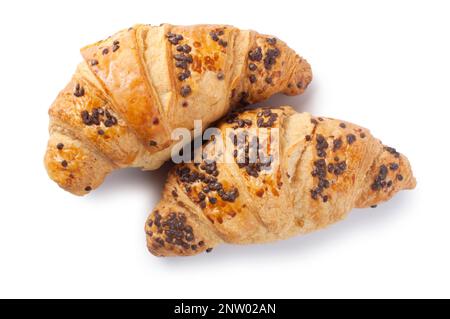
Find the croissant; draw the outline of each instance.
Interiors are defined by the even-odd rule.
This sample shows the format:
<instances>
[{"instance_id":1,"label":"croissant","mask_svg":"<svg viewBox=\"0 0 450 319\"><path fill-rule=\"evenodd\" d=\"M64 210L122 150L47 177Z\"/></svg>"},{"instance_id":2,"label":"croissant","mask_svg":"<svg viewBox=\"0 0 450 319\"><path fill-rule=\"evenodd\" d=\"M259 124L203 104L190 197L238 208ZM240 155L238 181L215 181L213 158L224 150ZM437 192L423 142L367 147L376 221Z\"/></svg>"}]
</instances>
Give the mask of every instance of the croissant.
<instances>
[{"instance_id":1,"label":"croissant","mask_svg":"<svg viewBox=\"0 0 450 319\"><path fill-rule=\"evenodd\" d=\"M298 113L289 106L269 109L235 110L218 125L220 135L207 143L200 161L176 165L169 173L162 199L148 218L145 227L148 249L156 256L183 256L194 255L204 251L209 252L217 245L222 243L245 244L269 242L311 232L343 219L352 208L372 207L389 199L400 190L414 188L416 184L407 158L391 147L385 146L364 128L344 121L322 117L314 117L307 113ZM208 147L212 144L226 145L232 141L233 147L224 147L223 156L231 160L217 161ZM272 149L273 153L265 152L252 157L249 151L256 146L259 150ZM264 129L278 133L278 137L273 133L263 135ZM252 130L256 132L253 136L245 133Z\"/></svg>"},{"instance_id":2,"label":"croissant","mask_svg":"<svg viewBox=\"0 0 450 319\"><path fill-rule=\"evenodd\" d=\"M194 120L202 120L205 127L227 113L231 108L263 100L278 92L288 95L300 94L306 89L312 78L310 65L284 43L276 38L223 25L176 26L165 24L160 26L138 25L119 32L107 39L82 48L81 53L84 59L79 65L69 84L61 91L49 110L50 122L49 128L50 136L44 161L49 176L64 189L78 195L83 195L98 187L108 173L116 169L126 167L139 167L147 170L159 168L170 156L171 148L176 142L170 139L173 128L182 127L193 129Z\"/></svg>"}]
</instances>

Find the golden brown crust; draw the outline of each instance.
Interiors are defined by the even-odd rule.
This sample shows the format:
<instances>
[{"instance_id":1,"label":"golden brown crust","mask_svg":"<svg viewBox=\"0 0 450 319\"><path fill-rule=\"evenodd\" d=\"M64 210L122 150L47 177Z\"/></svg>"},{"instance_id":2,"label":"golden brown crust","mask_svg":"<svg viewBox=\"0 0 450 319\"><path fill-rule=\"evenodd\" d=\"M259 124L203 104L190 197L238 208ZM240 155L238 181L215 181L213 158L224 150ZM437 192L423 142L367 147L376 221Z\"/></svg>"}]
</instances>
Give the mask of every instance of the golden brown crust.
<instances>
[{"instance_id":1,"label":"golden brown crust","mask_svg":"<svg viewBox=\"0 0 450 319\"><path fill-rule=\"evenodd\" d=\"M193 255L211 248L222 242L240 244L259 243L282 239L320 229L344 218L352 208L371 206L389 199L400 190L415 188L415 181L407 159L393 148L385 147L366 129L353 124L328 118L314 117L307 113L296 113L291 107L281 107L273 109L258 109L232 113L219 124L224 144L229 138L237 148L224 151L231 156L232 162L207 161L178 165L169 174L162 199L155 209L159 213L150 215L146 226L147 244L151 252L158 256ZM255 164L247 160L238 162L246 152L239 153L253 143L251 137L241 149L231 132L250 132L253 128L262 133L261 127L275 132L278 128L279 144L259 134L255 143L261 147L267 145L274 150L279 150L279 161L275 155L270 161L262 161L264 154ZM183 233L183 227L169 227L169 223L155 222L155 218L165 221L176 216L183 216L183 225L188 225L189 234ZM203 242L202 249L197 244L198 240ZM217 138L207 145L217 143Z\"/></svg>"},{"instance_id":2,"label":"golden brown crust","mask_svg":"<svg viewBox=\"0 0 450 319\"><path fill-rule=\"evenodd\" d=\"M81 50L84 60L79 66L72 79L50 108L50 133L59 132L59 137L66 135L67 140L76 140L79 153L88 153L100 163L95 178L96 183L92 183L91 173L82 169L83 165L71 165L80 169L69 172L77 182L61 178L62 172L58 171L61 154L56 157L51 145L61 143L52 136L44 162L50 177L65 189L79 195L89 193L84 189L92 189L99 186L105 175L117 168L130 166L156 170L169 156L171 147L175 142L171 140L170 132L179 126L192 130L194 120L201 119L205 128L225 114L233 107L263 100L278 92L291 95L302 93L312 79L310 65L279 40L250 31L245 31L226 25L175 26L166 24L158 27L139 25L119 32L107 39L85 47Z\"/></svg>"},{"instance_id":3,"label":"golden brown crust","mask_svg":"<svg viewBox=\"0 0 450 319\"><path fill-rule=\"evenodd\" d=\"M141 58L136 36L136 27L117 33L113 36L105 40L83 48L81 52L87 64L101 82L114 105L115 110L122 116L125 121L151 153L162 149L168 145L169 133L159 111L159 102L155 92L148 80ZM149 145L152 140L157 145Z\"/></svg>"}]
</instances>

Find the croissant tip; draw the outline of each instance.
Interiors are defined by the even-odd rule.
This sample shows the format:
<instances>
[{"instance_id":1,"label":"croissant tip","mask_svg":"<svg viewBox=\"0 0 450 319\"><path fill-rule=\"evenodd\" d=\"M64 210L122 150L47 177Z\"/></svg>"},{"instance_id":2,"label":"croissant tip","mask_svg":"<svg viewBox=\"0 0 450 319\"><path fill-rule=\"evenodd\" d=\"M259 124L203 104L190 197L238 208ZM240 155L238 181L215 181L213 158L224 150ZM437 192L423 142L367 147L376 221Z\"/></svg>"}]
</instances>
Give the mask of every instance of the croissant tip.
<instances>
[{"instance_id":1,"label":"croissant tip","mask_svg":"<svg viewBox=\"0 0 450 319\"><path fill-rule=\"evenodd\" d=\"M313 77L312 69L310 65L307 60L297 55L297 60L294 67L295 68L288 82L287 87L283 90L283 94L292 96L295 95L303 94L306 90L312 81Z\"/></svg>"},{"instance_id":2,"label":"croissant tip","mask_svg":"<svg viewBox=\"0 0 450 319\"><path fill-rule=\"evenodd\" d=\"M88 194L102 183L107 174L112 170L112 166L98 154L84 146L82 142L62 132L56 131L51 133L44 159L44 164L49 177L63 189L77 196L83 196Z\"/></svg>"},{"instance_id":3,"label":"croissant tip","mask_svg":"<svg viewBox=\"0 0 450 319\"><path fill-rule=\"evenodd\" d=\"M208 252L212 250L207 244L208 240L204 239L201 235L201 229L191 217L189 214L175 205L167 204L154 210L152 214L148 217L145 227L147 246L150 253L158 257L181 256L190 256L199 254L203 252Z\"/></svg>"}]
</instances>

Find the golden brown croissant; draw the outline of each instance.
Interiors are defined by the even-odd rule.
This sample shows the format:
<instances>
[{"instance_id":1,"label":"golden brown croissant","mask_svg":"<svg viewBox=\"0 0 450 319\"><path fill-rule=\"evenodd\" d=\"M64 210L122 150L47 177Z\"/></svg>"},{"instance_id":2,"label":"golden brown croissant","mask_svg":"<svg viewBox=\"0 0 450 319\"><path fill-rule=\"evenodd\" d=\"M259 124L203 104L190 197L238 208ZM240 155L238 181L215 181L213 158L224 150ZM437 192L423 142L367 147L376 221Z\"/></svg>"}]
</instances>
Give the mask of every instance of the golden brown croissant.
<instances>
[{"instance_id":1,"label":"golden brown croissant","mask_svg":"<svg viewBox=\"0 0 450 319\"><path fill-rule=\"evenodd\" d=\"M147 169L156 169L169 158L172 144L171 130L178 127L193 128L193 119L201 119L205 127L225 114L233 107L263 100L278 92L290 95L301 94L313 78L309 64L281 41L275 38L223 25L174 26L165 24L158 27L139 25L119 32L107 39L85 47L81 51L84 61L78 67L72 79L50 108L50 137L45 158L45 163L49 176L63 188L77 195L83 195L100 185L106 175L115 169L129 166Z\"/></svg>"},{"instance_id":2,"label":"golden brown croissant","mask_svg":"<svg viewBox=\"0 0 450 319\"><path fill-rule=\"evenodd\" d=\"M225 149L225 153L231 161L218 162L211 159L208 150L204 151L208 159L201 162L177 165L169 174L162 199L148 218L145 228L148 249L157 256L192 255L205 251L209 252L213 247L221 243L247 244L268 242L310 232L339 221L354 207L360 208L372 206L389 199L400 190L414 188L416 183L407 158L393 148L385 146L371 135L368 130L353 124L329 118L313 117L307 113L297 113L290 107L235 111L218 125L222 136L209 143L226 145L229 139L235 147ZM261 128L278 129L279 143L273 146L274 154L278 148L278 161L275 157L262 161L264 156L269 157L269 152L250 160L249 151L251 146L267 145L269 150L274 140L269 133L261 139ZM237 143L237 136L253 129L259 130L252 137L240 138L243 143Z\"/></svg>"}]
</instances>

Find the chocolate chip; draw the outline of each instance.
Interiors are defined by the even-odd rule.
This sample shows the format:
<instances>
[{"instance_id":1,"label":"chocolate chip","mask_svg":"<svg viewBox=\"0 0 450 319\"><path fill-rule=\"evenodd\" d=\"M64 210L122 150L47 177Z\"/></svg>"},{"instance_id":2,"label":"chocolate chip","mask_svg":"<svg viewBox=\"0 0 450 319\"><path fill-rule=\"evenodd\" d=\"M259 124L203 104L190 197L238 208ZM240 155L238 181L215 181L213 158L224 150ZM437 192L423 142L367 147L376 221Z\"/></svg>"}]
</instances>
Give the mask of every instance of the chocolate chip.
<instances>
[{"instance_id":1,"label":"chocolate chip","mask_svg":"<svg viewBox=\"0 0 450 319\"><path fill-rule=\"evenodd\" d=\"M98 60L94 59L92 60L91 61L91 66L99 65L97 64L99 63Z\"/></svg>"},{"instance_id":2,"label":"chocolate chip","mask_svg":"<svg viewBox=\"0 0 450 319\"><path fill-rule=\"evenodd\" d=\"M161 227L161 214L160 216L159 211L155 211L154 216L155 214L155 218L154 220L155 226L160 227Z\"/></svg>"},{"instance_id":3,"label":"chocolate chip","mask_svg":"<svg viewBox=\"0 0 450 319\"><path fill-rule=\"evenodd\" d=\"M373 191L377 191L381 189L381 183L375 182L371 184L371 188Z\"/></svg>"},{"instance_id":4,"label":"chocolate chip","mask_svg":"<svg viewBox=\"0 0 450 319\"><path fill-rule=\"evenodd\" d=\"M252 63L249 64L249 69L252 71L256 71L257 69L257 68L256 64Z\"/></svg>"},{"instance_id":5,"label":"chocolate chip","mask_svg":"<svg viewBox=\"0 0 450 319\"><path fill-rule=\"evenodd\" d=\"M398 169L399 167L400 166L396 163L391 163L389 166L390 169L394 171Z\"/></svg>"},{"instance_id":6,"label":"chocolate chip","mask_svg":"<svg viewBox=\"0 0 450 319\"><path fill-rule=\"evenodd\" d=\"M188 65L186 61L177 61L175 64L176 67L179 68L183 69L187 69Z\"/></svg>"},{"instance_id":7,"label":"chocolate chip","mask_svg":"<svg viewBox=\"0 0 450 319\"><path fill-rule=\"evenodd\" d=\"M200 192L198 195L199 200L201 200L201 201L205 199L206 197L204 193Z\"/></svg>"},{"instance_id":8,"label":"chocolate chip","mask_svg":"<svg viewBox=\"0 0 450 319\"><path fill-rule=\"evenodd\" d=\"M190 53L191 51L191 47L187 44L183 44L185 45L180 45L176 47L177 51L186 53Z\"/></svg>"},{"instance_id":9,"label":"chocolate chip","mask_svg":"<svg viewBox=\"0 0 450 319\"><path fill-rule=\"evenodd\" d=\"M249 80L251 83L255 83L257 80L256 76L253 74L249 76Z\"/></svg>"},{"instance_id":10,"label":"chocolate chip","mask_svg":"<svg viewBox=\"0 0 450 319\"><path fill-rule=\"evenodd\" d=\"M319 134L318 134L316 138L316 143L317 141L316 147L317 153L319 157L326 157L326 149L327 149L329 145L323 135Z\"/></svg>"},{"instance_id":11,"label":"chocolate chip","mask_svg":"<svg viewBox=\"0 0 450 319\"><path fill-rule=\"evenodd\" d=\"M77 83L75 87L75 89L73 94L77 97L81 97L85 94L85 90L84 89L81 85Z\"/></svg>"},{"instance_id":12,"label":"chocolate chip","mask_svg":"<svg viewBox=\"0 0 450 319\"><path fill-rule=\"evenodd\" d=\"M170 32L165 36L167 37L169 42L173 45L177 45L179 42L180 41L184 39L182 35L178 34L174 34Z\"/></svg>"},{"instance_id":13,"label":"chocolate chip","mask_svg":"<svg viewBox=\"0 0 450 319\"><path fill-rule=\"evenodd\" d=\"M153 140L150 140L149 143L149 145L153 147L157 146L157 142Z\"/></svg>"},{"instance_id":14,"label":"chocolate chip","mask_svg":"<svg viewBox=\"0 0 450 319\"><path fill-rule=\"evenodd\" d=\"M387 177L388 171L387 167L385 165L381 165L380 167L379 174L380 177L382 181L383 180Z\"/></svg>"},{"instance_id":15,"label":"chocolate chip","mask_svg":"<svg viewBox=\"0 0 450 319\"><path fill-rule=\"evenodd\" d=\"M62 150L64 148L64 144L62 143L58 143L56 147L57 147L58 150Z\"/></svg>"},{"instance_id":16,"label":"chocolate chip","mask_svg":"<svg viewBox=\"0 0 450 319\"><path fill-rule=\"evenodd\" d=\"M155 238L155 242L158 244L159 244L160 247L164 247L164 241L163 239L158 237L159 238Z\"/></svg>"},{"instance_id":17,"label":"chocolate chip","mask_svg":"<svg viewBox=\"0 0 450 319\"><path fill-rule=\"evenodd\" d=\"M385 147L384 150L385 150L391 154L396 158L399 158L400 157L400 153L394 148L390 147Z\"/></svg>"},{"instance_id":18,"label":"chocolate chip","mask_svg":"<svg viewBox=\"0 0 450 319\"><path fill-rule=\"evenodd\" d=\"M180 53L182 54L175 54L174 57L175 60L178 61L189 63L192 63L193 61L193 59L191 55L190 54L186 54Z\"/></svg>"},{"instance_id":19,"label":"chocolate chip","mask_svg":"<svg viewBox=\"0 0 450 319\"><path fill-rule=\"evenodd\" d=\"M276 49L268 49L266 53L266 55L264 59L264 67L269 71L276 62L276 58L280 55L280 52L278 48L274 48Z\"/></svg>"},{"instance_id":20,"label":"chocolate chip","mask_svg":"<svg viewBox=\"0 0 450 319\"><path fill-rule=\"evenodd\" d=\"M220 70L217 74L217 79L221 80L225 79L223 78L225 77L223 72L221 71Z\"/></svg>"},{"instance_id":21,"label":"chocolate chip","mask_svg":"<svg viewBox=\"0 0 450 319\"><path fill-rule=\"evenodd\" d=\"M92 125L92 121L88 111L84 110L81 113L81 117L84 124L90 126L88 125Z\"/></svg>"},{"instance_id":22,"label":"chocolate chip","mask_svg":"<svg viewBox=\"0 0 450 319\"><path fill-rule=\"evenodd\" d=\"M319 193L317 189L311 189L310 191L311 197L315 200L317 200L319 195Z\"/></svg>"},{"instance_id":23,"label":"chocolate chip","mask_svg":"<svg viewBox=\"0 0 450 319\"><path fill-rule=\"evenodd\" d=\"M234 188L234 189L223 194L221 197L224 201L233 202L234 202L239 195L237 188ZM220 194L219 195L220 197Z\"/></svg>"},{"instance_id":24,"label":"chocolate chip","mask_svg":"<svg viewBox=\"0 0 450 319\"><path fill-rule=\"evenodd\" d=\"M401 174L397 174L396 176L397 180L402 181L403 180L403 176Z\"/></svg>"},{"instance_id":25,"label":"chocolate chip","mask_svg":"<svg viewBox=\"0 0 450 319\"><path fill-rule=\"evenodd\" d=\"M181 87L180 93L182 97L186 97L190 94L191 94L192 91L190 86L188 85L186 86Z\"/></svg>"},{"instance_id":26,"label":"chocolate chip","mask_svg":"<svg viewBox=\"0 0 450 319\"><path fill-rule=\"evenodd\" d=\"M108 48L104 48L102 51L102 55L105 55L109 53L109 49Z\"/></svg>"},{"instance_id":27,"label":"chocolate chip","mask_svg":"<svg viewBox=\"0 0 450 319\"><path fill-rule=\"evenodd\" d=\"M328 188L330 184L328 180L324 179L320 179L318 185L321 188Z\"/></svg>"},{"instance_id":28,"label":"chocolate chip","mask_svg":"<svg viewBox=\"0 0 450 319\"><path fill-rule=\"evenodd\" d=\"M104 135L105 132L101 129L100 129L96 132L98 132L98 135Z\"/></svg>"},{"instance_id":29,"label":"chocolate chip","mask_svg":"<svg viewBox=\"0 0 450 319\"><path fill-rule=\"evenodd\" d=\"M266 76L265 81L267 84L272 84L273 81L271 77L267 77Z\"/></svg>"},{"instance_id":30,"label":"chocolate chip","mask_svg":"<svg viewBox=\"0 0 450 319\"><path fill-rule=\"evenodd\" d=\"M345 123L341 123L338 125L342 128L346 128L346 124Z\"/></svg>"},{"instance_id":31,"label":"chocolate chip","mask_svg":"<svg viewBox=\"0 0 450 319\"><path fill-rule=\"evenodd\" d=\"M348 144L353 144L356 140L356 136L353 134L348 134L346 137Z\"/></svg>"},{"instance_id":32,"label":"chocolate chip","mask_svg":"<svg viewBox=\"0 0 450 319\"><path fill-rule=\"evenodd\" d=\"M249 59L252 61L261 61L262 57L262 49L259 47L255 49L254 50L249 52L248 55Z\"/></svg>"},{"instance_id":33,"label":"chocolate chip","mask_svg":"<svg viewBox=\"0 0 450 319\"><path fill-rule=\"evenodd\" d=\"M225 41L221 39L219 39L218 42L219 45L225 48L226 48L228 44L227 41Z\"/></svg>"},{"instance_id":34,"label":"chocolate chip","mask_svg":"<svg viewBox=\"0 0 450 319\"><path fill-rule=\"evenodd\" d=\"M269 38L267 39L267 43L269 43L271 45L275 45L277 43L277 39L275 38Z\"/></svg>"},{"instance_id":35,"label":"chocolate chip","mask_svg":"<svg viewBox=\"0 0 450 319\"><path fill-rule=\"evenodd\" d=\"M204 186L202 190L204 193L209 193L211 191L208 186Z\"/></svg>"},{"instance_id":36,"label":"chocolate chip","mask_svg":"<svg viewBox=\"0 0 450 319\"><path fill-rule=\"evenodd\" d=\"M68 162L65 160L64 159L61 163L61 164L65 169L68 165Z\"/></svg>"},{"instance_id":37,"label":"chocolate chip","mask_svg":"<svg viewBox=\"0 0 450 319\"><path fill-rule=\"evenodd\" d=\"M100 125L100 115L98 109L99 108L93 108L92 111L91 120L92 124L99 125Z\"/></svg>"},{"instance_id":38,"label":"chocolate chip","mask_svg":"<svg viewBox=\"0 0 450 319\"><path fill-rule=\"evenodd\" d=\"M342 161L343 162L339 162L335 167L336 167L334 171L334 174L338 176L339 175L343 174L347 168L347 166L346 162Z\"/></svg>"},{"instance_id":39,"label":"chocolate chip","mask_svg":"<svg viewBox=\"0 0 450 319\"><path fill-rule=\"evenodd\" d=\"M108 119L104 121L104 124L106 127L110 127L114 125L113 122L113 120L112 119Z\"/></svg>"},{"instance_id":40,"label":"chocolate chip","mask_svg":"<svg viewBox=\"0 0 450 319\"><path fill-rule=\"evenodd\" d=\"M187 234L186 232L185 239L186 241L190 242L194 240L194 236L192 232L188 232Z\"/></svg>"},{"instance_id":41,"label":"chocolate chip","mask_svg":"<svg viewBox=\"0 0 450 319\"><path fill-rule=\"evenodd\" d=\"M335 139L333 142L333 152L335 152L340 149L340 148L342 145L342 140L340 137L339 139Z\"/></svg>"},{"instance_id":42,"label":"chocolate chip","mask_svg":"<svg viewBox=\"0 0 450 319\"><path fill-rule=\"evenodd\" d=\"M371 184L371 188L373 191L377 191L386 186L386 182L384 181L386 178L388 173L388 169L384 164L380 166L378 174L375 178L374 182Z\"/></svg>"},{"instance_id":43,"label":"chocolate chip","mask_svg":"<svg viewBox=\"0 0 450 319\"><path fill-rule=\"evenodd\" d=\"M328 168L328 172L331 173L333 172L335 168L334 164L330 163L329 163L327 167Z\"/></svg>"},{"instance_id":44,"label":"chocolate chip","mask_svg":"<svg viewBox=\"0 0 450 319\"><path fill-rule=\"evenodd\" d=\"M209 33L209 34L212 40L216 42L220 39L219 38L216 32L212 31Z\"/></svg>"},{"instance_id":45,"label":"chocolate chip","mask_svg":"<svg viewBox=\"0 0 450 319\"><path fill-rule=\"evenodd\" d=\"M89 192L93 189L92 188L91 186L87 186L86 188L85 186L85 191L88 192Z\"/></svg>"},{"instance_id":46,"label":"chocolate chip","mask_svg":"<svg viewBox=\"0 0 450 319\"><path fill-rule=\"evenodd\" d=\"M181 81L183 81L191 76L191 72L188 70L187 70L183 72L178 75L178 79Z\"/></svg>"}]
</instances>

